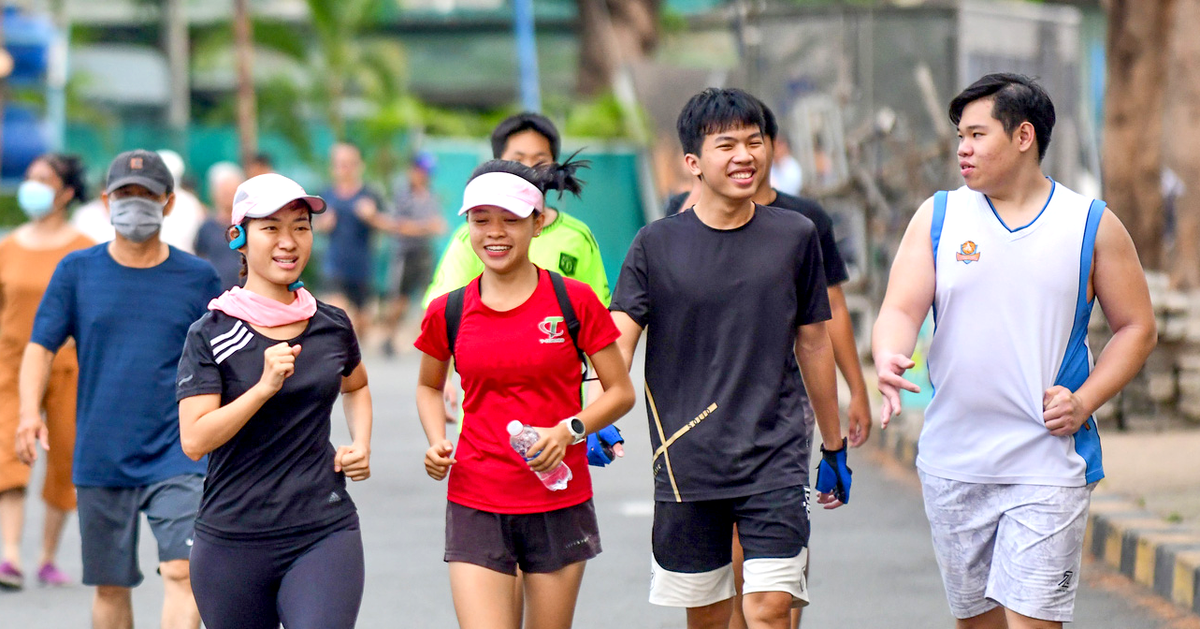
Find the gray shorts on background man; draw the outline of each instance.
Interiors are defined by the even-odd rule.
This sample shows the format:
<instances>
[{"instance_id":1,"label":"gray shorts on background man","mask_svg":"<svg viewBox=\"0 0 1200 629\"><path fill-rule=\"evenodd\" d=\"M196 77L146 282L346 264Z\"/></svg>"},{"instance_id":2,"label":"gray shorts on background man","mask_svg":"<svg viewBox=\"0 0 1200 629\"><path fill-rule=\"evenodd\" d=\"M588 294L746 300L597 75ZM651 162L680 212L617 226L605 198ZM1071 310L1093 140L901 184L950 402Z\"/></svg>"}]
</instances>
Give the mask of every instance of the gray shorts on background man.
<instances>
[{"instance_id":1,"label":"gray shorts on background man","mask_svg":"<svg viewBox=\"0 0 1200 629\"><path fill-rule=\"evenodd\" d=\"M199 508L203 486L203 476L189 474L174 477L143 487L77 487L79 521L82 544L83 584L94 586L137 587L144 578L139 566L138 548L140 528L140 514L144 513L157 542L159 563L188 559L193 542L194 522Z\"/></svg>"}]
</instances>

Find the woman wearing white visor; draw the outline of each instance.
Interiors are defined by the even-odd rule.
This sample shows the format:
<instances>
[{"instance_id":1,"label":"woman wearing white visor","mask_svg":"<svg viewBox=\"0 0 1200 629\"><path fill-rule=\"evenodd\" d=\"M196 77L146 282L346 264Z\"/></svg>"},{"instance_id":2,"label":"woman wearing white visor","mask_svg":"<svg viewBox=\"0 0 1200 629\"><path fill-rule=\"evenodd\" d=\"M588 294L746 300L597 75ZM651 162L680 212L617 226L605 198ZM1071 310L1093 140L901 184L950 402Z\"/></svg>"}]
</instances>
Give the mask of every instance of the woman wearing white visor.
<instances>
[{"instance_id":1,"label":"woman wearing white visor","mask_svg":"<svg viewBox=\"0 0 1200 629\"><path fill-rule=\"evenodd\" d=\"M179 369L177 383L183 451L195 460L210 455L191 557L191 581L201 616L208 629L306 628L335 629L354 627L361 602L364 574L362 545L356 509L346 490L345 477L356 481L368 479L372 416L371 399L355 333L344 311L315 300L298 280L312 251L311 215L325 211L325 203L282 175L264 174L240 184L235 195L229 246L244 255L245 288L233 288L208 304L210 311L190 328ZM335 449L330 442L331 410L341 393L353 443Z\"/></svg>"},{"instance_id":2,"label":"woman wearing white visor","mask_svg":"<svg viewBox=\"0 0 1200 629\"><path fill-rule=\"evenodd\" d=\"M545 190L579 192L580 184L573 173L578 164L550 165L534 169L515 162L493 160L477 168L466 188L460 215L467 215L471 247L484 264L483 273L463 288L435 299L428 308L416 346L424 353L417 390L418 411L430 445L425 456L426 473L438 481L449 475L445 553L457 617L461 628L519 628L524 614L527 628L564 629L571 626L585 563L601 551L586 454L585 436L611 424L634 405L634 391L615 341L619 337L610 315L588 285L541 270L529 260L529 244L542 228ZM457 450L446 437L442 390L452 355L464 386L464 416ZM604 388L604 394L582 411L580 351L588 356ZM514 420L536 429L538 439L527 448L528 462L511 447L508 426ZM573 476L563 487L534 474L553 472L562 462ZM567 324L574 319L580 327L568 334ZM524 580L523 592L517 586L518 567Z\"/></svg>"}]
</instances>

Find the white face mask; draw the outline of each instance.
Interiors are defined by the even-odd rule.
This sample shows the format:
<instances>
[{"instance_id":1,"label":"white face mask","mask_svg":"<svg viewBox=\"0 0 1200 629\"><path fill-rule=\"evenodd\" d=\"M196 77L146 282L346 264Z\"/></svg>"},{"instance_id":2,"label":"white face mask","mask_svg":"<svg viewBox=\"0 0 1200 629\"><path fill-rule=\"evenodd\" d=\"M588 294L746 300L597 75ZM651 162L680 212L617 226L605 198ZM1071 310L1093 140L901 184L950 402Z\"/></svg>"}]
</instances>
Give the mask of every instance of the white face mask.
<instances>
[{"instance_id":1,"label":"white face mask","mask_svg":"<svg viewBox=\"0 0 1200 629\"><path fill-rule=\"evenodd\" d=\"M110 200L109 205L112 225L117 233L129 240L136 243L143 243L160 230L163 220L164 205L156 201L140 197L126 197L120 199Z\"/></svg>"}]
</instances>

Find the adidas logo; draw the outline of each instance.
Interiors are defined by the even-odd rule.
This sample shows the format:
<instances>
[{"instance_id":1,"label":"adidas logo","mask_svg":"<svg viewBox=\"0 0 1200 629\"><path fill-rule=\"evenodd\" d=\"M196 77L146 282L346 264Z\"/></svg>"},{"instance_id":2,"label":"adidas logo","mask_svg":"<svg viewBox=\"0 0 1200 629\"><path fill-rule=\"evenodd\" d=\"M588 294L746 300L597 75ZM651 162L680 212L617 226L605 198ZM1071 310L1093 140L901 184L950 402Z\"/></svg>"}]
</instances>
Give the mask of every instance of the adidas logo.
<instances>
[{"instance_id":1,"label":"adidas logo","mask_svg":"<svg viewBox=\"0 0 1200 629\"><path fill-rule=\"evenodd\" d=\"M328 504L332 504L342 501L341 497L335 492L332 492L327 502Z\"/></svg>"}]
</instances>

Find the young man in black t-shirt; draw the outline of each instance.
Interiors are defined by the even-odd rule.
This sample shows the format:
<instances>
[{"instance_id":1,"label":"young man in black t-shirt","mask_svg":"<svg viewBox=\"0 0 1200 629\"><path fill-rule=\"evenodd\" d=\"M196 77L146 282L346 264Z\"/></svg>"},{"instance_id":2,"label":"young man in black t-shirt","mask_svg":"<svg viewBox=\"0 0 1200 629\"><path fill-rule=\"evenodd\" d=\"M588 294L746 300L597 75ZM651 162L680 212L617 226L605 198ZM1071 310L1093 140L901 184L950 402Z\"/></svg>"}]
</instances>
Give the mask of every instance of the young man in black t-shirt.
<instances>
[{"instance_id":1,"label":"young man in black t-shirt","mask_svg":"<svg viewBox=\"0 0 1200 629\"><path fill-rule=\"evenodd\" d=\"M687 166L701 180L699 199L692 210L657 221L639 231L625 259L611 308L622 335L619 343L629 363L643 329L648 328L645 373L656 489L651 603L688 608L688 627L727 627L734 593L730 538L736 523L745 553L745 609L749 627L787 627L790 608L808 602L804 571L807 560L808 516L806 430L801 392L806 383L826 453L818 479L819 502L832 509L847 501L850 481L838 416L833 353L824 321L831 318L817 233L812 222L795 212L757 205L751 199L769 172L763 111L754 97L739 90L711 88L693 97L680 114L678 128Z\"/></svg>"}]
</instances>

